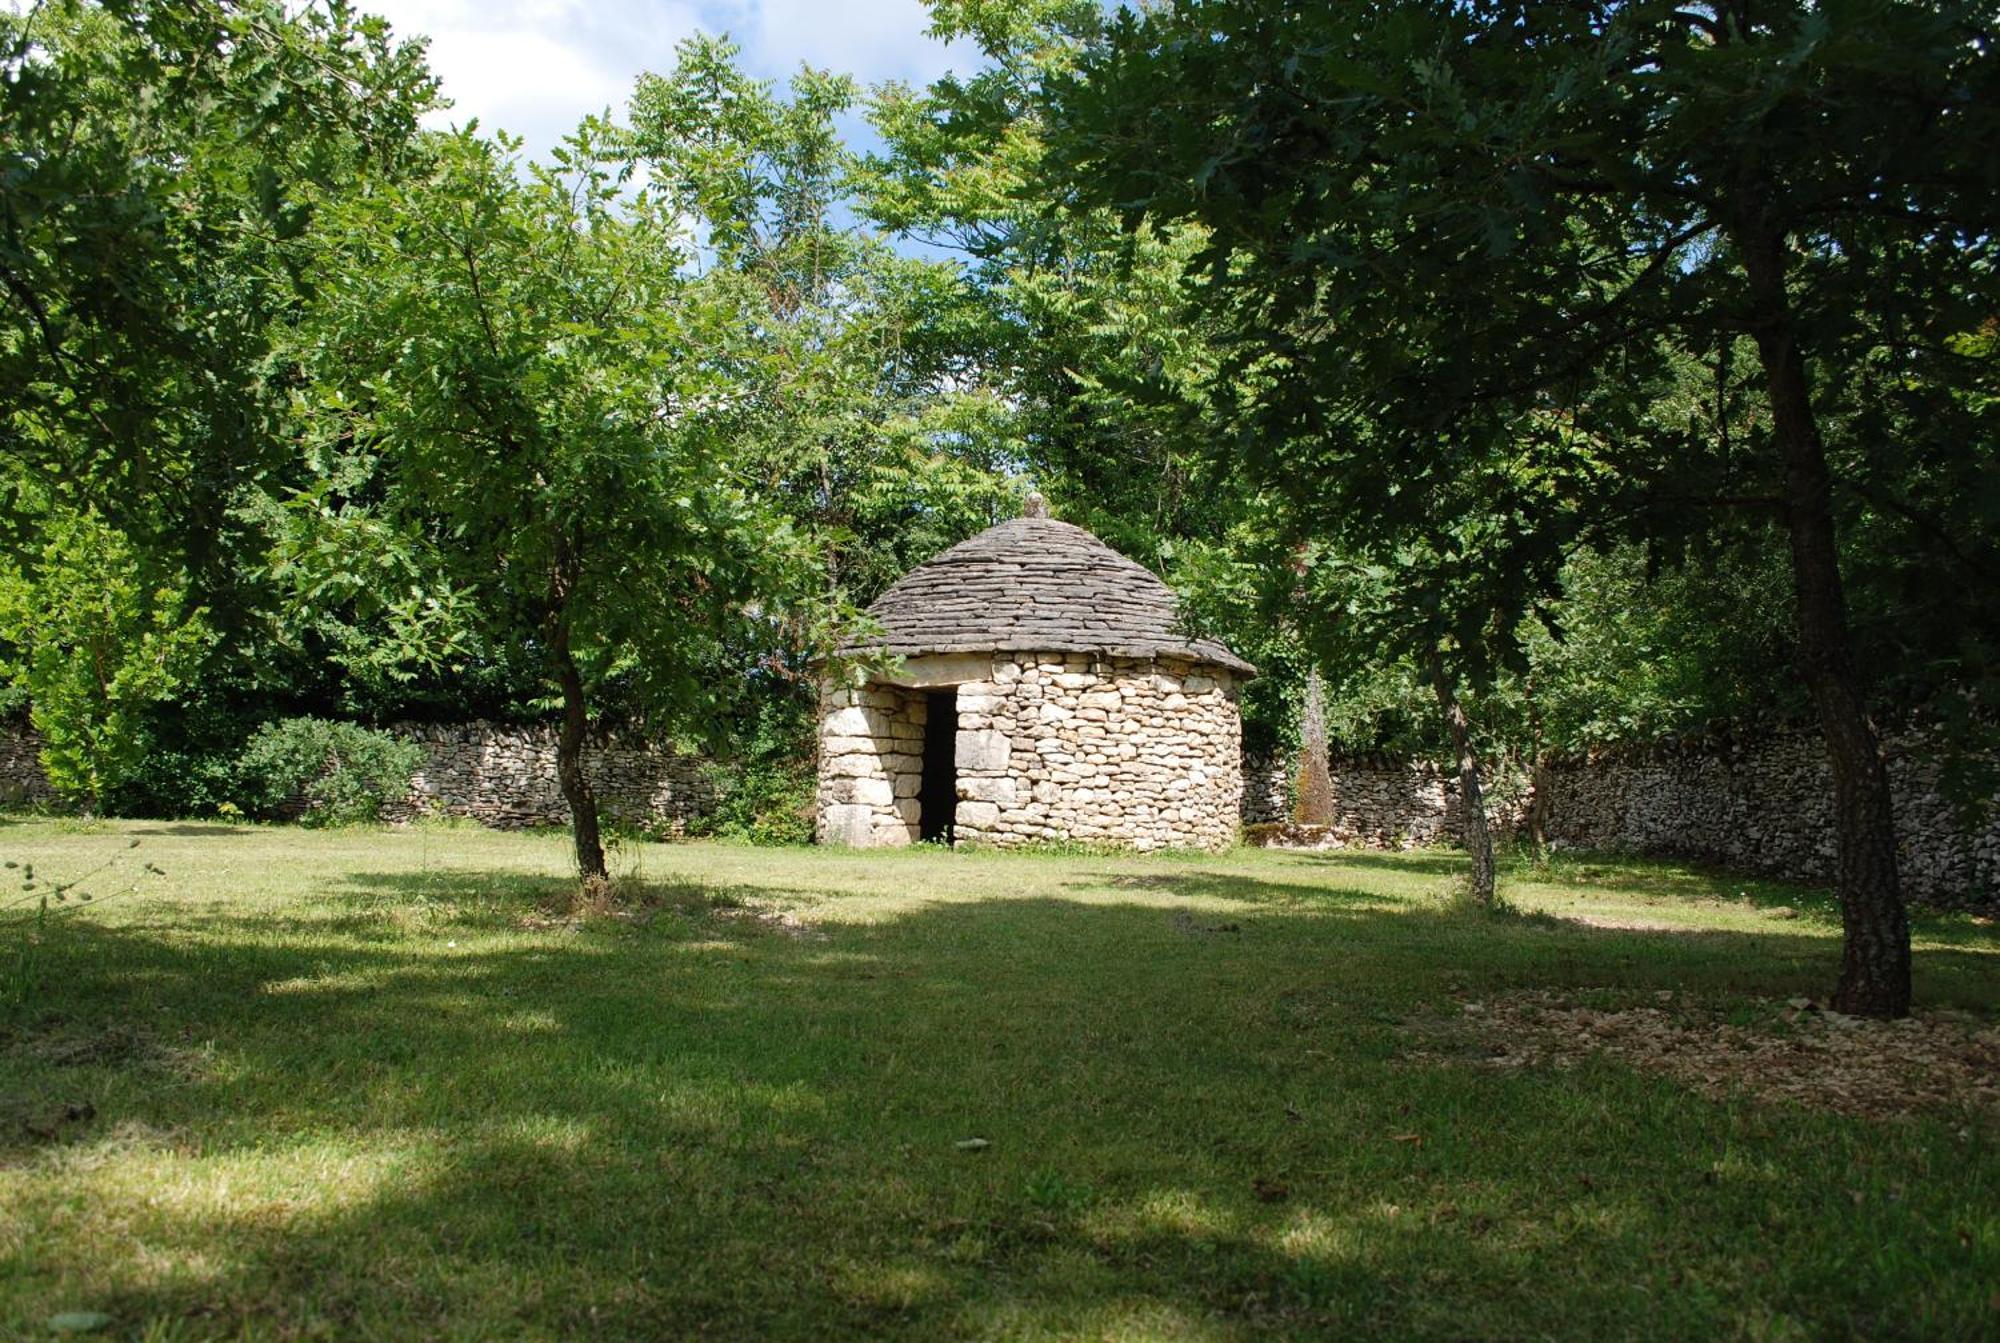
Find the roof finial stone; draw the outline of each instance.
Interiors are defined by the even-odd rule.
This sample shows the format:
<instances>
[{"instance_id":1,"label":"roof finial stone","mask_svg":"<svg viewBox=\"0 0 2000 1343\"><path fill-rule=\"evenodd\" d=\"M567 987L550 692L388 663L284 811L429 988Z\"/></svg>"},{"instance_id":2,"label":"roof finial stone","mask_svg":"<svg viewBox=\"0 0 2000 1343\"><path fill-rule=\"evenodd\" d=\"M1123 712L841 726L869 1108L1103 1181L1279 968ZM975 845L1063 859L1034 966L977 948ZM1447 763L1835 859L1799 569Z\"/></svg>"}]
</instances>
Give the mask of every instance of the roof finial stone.
<instances>
[{"instance_id":1,"label":"roof finial stone","mask_svg":"<svg viewBox=\"0 0 2000 1343\"><path fill-rule=\"evenodd\" d=\"M1025 518L1048 518L1049 512L1046 498L1038 489L1028 492L1023 502L1022 515Z\"/></svg>"}]
</instances>

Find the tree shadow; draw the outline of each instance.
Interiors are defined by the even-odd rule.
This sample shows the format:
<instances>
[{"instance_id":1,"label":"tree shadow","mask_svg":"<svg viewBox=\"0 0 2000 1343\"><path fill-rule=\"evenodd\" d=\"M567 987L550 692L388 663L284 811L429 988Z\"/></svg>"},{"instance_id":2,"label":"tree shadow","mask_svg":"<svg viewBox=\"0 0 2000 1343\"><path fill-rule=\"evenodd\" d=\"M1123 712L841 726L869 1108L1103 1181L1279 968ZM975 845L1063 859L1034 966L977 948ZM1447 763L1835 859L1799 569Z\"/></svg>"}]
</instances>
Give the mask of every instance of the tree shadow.
<instances>
[{"instance_id":1,"label":"tree shadow","mask_svg":"<svg viewBox=\"0 0 2000 1343\"><path fill-rule=\"evenodd\" d=\"M259 833L255 827L221 822L208 823L198 822L174 822L121 827L120 833L142 836L199 837L205 838L226 837L251 837Z\"/></svg>"},{"instance_id":2,"label":"tree shadow","mask_svg":"<svg viewBox=\"0 0 2000 1343\"><path fill-rule=\"evenodd\" d=\"M1291 860L1310 866L1321 866L1437 876L1461 874L1467 870L1468 860L1463 853L1428 849L1405 851L1390 851L1356 848L1343 848L1330 850L1272 850L1287 854Z\"/></svg>"},{"instance_id":3,"label":"tree shadow","mask_svg":"<svg viewBox=\"0 0 2000 1343\"><path fill-rule=\"evenodd\" d=\"M811 939L699 899L658 904L647 917L523 929L560 879L464 871L360 875L312 910L137 929L78 923L50 952L55 990L45 1012L74 1028L134 1023L176 1044L207 1042L209 1065L175 1072L35 1061L30 1029L4 1047L30 1085L89 1095L98 1115L68 1141L74 1171L26 1214L104 1220L148 1249L53 1262L67 1242L52 1234L18 1270L13 1321L40 1325L59 1291L130 1326L156 1321L197 1335L747 1337L1181 1334L1192 1337L1622 1333L1643 1318L1664 1333L1729 1333L1765 1302L1836 1333L1920 1292L1885 1254L1820 1284L1825 1227L1771 1223L1772 1189L1821 1189L1854 1233L1922 1255L1955 1255L1953 1190L1912 1178L1903 1203L1851 1206L1850 1183L1922 1170L1946 1137L1683 1099L1672 1086L1608 1068L1561 1074L1405 1066L1394 1020L1473 982L1777 992L1831 978L1838 950L1826 937L1625 934L1537 920L1390 909L1374 896L1224 874L1118 874L1131 903L1027 897L926 905L878 923L826 927ZM1284 913L1317 900L1332 918L1245 921L1240 936L1191 936L1170 902L1190 895ZM1925 971L1949 965L1990 1004L1989 958L1936 951ZM54 1149L18 1146L0 1159L30 1171ZM1693 1291L1662 1293L1663 1252ZM221 1181L246 1191L234 1201L188 1195ZM92 1176L126 1161L135 1184Z\"/></svg>"}]
</instances>

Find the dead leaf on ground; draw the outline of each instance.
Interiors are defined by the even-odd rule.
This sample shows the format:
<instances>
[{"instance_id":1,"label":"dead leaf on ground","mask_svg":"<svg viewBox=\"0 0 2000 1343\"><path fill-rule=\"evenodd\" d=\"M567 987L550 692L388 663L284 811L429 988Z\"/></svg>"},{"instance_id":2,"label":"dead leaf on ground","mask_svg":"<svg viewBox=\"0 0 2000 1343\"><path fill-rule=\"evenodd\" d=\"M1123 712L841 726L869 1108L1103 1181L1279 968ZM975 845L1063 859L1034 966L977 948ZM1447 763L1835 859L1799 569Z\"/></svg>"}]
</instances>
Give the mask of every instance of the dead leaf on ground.
<instances>
[{"instance_id":1,"label":"dead leaf on ground","mask_svg":"<svg viewBox=\"0 0 2000 1343\"><path fill-rule=\"evenodd\" d=\"M2000 1121L2000 1028L1969 1013L1946 1009L1919 1012L1900 1021L1876 1021L1827 1012L1809 1000L1753 1000L1748 1011L1724 1020L1720 1009L1685 997L1622 1009L1596 1009L1554 991L1524 991L1494 997L1455 1021L1457 1029L1474 1032L1486 1049L1421 1050L1410 1056L1428 1061L1514 1068L1536 1065L1567 1069L1598 1055L1668 1076L1713 1099L1743 1094L1870 1118L1943 1110L1968 1110ZM1431 1023L1432 1034L1447 1033L1454 1023Z\"/></svg>"}]
</instances>

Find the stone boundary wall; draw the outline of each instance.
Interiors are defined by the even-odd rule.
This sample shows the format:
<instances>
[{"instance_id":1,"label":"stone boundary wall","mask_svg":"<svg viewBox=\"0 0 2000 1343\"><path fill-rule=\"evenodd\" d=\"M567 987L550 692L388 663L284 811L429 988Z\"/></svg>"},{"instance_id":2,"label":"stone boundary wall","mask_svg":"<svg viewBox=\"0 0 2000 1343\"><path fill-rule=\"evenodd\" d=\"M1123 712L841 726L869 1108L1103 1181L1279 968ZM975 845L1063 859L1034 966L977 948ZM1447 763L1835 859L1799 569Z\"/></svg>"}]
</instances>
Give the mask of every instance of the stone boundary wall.
<instances>
[{"instance_id":1,"label":"stone boundary wall","mask_svg":"<svg viewBox=\"0 0 2000 1343\"><path fill-rule=\"evenodd\" d=\"M1833 878L1835 861L1830 769L1822 740L1814 733L1791 733L1743 742L1715 741L1559 764L1553 771L1550 841L1567 846L1689 858L1796 880L1827 882ZM1900 872L1908 898L1944 906L2000 906L2000 809L1974 829L1964 828L1940 789L1941 749L1919 733L1886 734L1883 746L1894 802Z\"/></svg>"},{"instance_id":2,"label":"stone boundary wall","mask_svg":"<svg viewBox=\"0 0 2000 1343\"><path fill-rule=\"evenodd\" d=\"M556 775L556 730L550 726L477 722L450 724L396 724L390 731L421 746L426 756L413 778L409 801L386 809L386 820L407 820L423 814L468 817L500 829L567 825L569 818ZM585 746L585 768L606 819L677 834L714 806L715 792L699 757L677 753L654 744L593 737ZM40 764L41 737L23 724L0 725L0 804L53 805L59 801Z\"/></svg>"},{"instance_id":3,"label":"stone boundary wall","mask_svg":"<svg viewBox=\"0 0 2000 1343\"><path fill-rule=\"evenodd\" d=\"M1411 849L1446 842L1456 842L1461 833L1459 790L1455 770L1445 770L1430 762L1407 762L1373 758L1331 760L1335 818L1324 834L1331 843L1382 849ZM1247 825L1290 822L1296 760L1284 755L1246 754L1243 767L1245 789L1243 822ZM1488 820L1501 833L1517 828L1525 814L1525 803L1504 780L1485 779Z\"/></svg>"},{"instance_id":4,"label":"stone boundary wall","mask_svg":"<svg viewBox=\"0 0 2000 1343\"><path fill-rule=\"evenodd\" d=\"M49 783L40 759L43 742L41 734L24 722L0 721L0 804L33 807L55 805L60 798Z\"/></svg>"},{"instance_id":5,"label":"stone boundary wall","mask_svg":"<svg viewBox=\"0 0 2000 1343\"><path fill-rule=\"evenodd\" d=\"M409 804L390 810L389 820L425 815L465 816L500 829L568 825L569 818L556 771L557 729L543 725L502 725L482 721L457 724L396 724L390 731L423 747L427 757L414 776ZM594 737L585 744L584 767L605 819L678 834L712 807L716 796L700 759L649 743Z\"/></svg>"},{"instance_id":6,"label":"stone boundary wall","mask_svg":"<svg viewBox=\"0 0 2000 1343\"><path fill-rule=\"evenodd\" d=\"M1801 732L1736 743L1718 741L1562 763L1553 770L1549 837L1561 846L1695 859L1796 880L1829 881L1834 866L1828 767L1818 737ZM500 828L567 824L567 813L556 782L554 728L477 723L396 727L427 751L404 815L463 815ZM1963 829L1939 789L1940 753L1919 734L1891 734L1883 743L1895 798L1901 866L1908 894L1915 900L1944 905L2000 906L2000 813L1971 833ZM1458 837L1456 781L1428 764L1348 759L1332 764L1338 810L1334 838L1371 847L1414 847ZM714 793L699 758L614 739L590 744L585 763L607 816L677 834L714 804ZM40 737L23 723L0 723L0 805L51 805L58 801L39 763ZM1245 755L1241 818L1247 825L1288 821L1292 763L1285 755ZM1516 829L1523 814L1522 799L1502 797L1490 809L1497 825Z\"/></svg>"},{"instance_id":7,"label":"stone boundary wall","mask_svg":"<svg viewBox=\"0 0 2000 1343\"><path fill-rule=\"evenodd\" d=\"M1689 745L1560 762L1552 769L1548 837L1556 846L1690 859L1797 881L1830 882L1835 869L1830 770L1822 741L1815 733L1788 733L1739 742L1712 739ZM1894 798L1901 875L1911 900L1942 906L2000 907L2000 808L1975 830L1965 830L1940 788L1941 751L1919 733L1886 735L1883 746ZM1372 847L1410 847L1459 838L1456 781L1431 764L1335 759L1331 769L1336 798L1335 840ZM1245 824L1288 822L1292 761L1284 756L1245 756ZM1501 781L1489 801L1489 815L1502 832L1524 828L1527 799Z\"/></svg>"}]
</instances>

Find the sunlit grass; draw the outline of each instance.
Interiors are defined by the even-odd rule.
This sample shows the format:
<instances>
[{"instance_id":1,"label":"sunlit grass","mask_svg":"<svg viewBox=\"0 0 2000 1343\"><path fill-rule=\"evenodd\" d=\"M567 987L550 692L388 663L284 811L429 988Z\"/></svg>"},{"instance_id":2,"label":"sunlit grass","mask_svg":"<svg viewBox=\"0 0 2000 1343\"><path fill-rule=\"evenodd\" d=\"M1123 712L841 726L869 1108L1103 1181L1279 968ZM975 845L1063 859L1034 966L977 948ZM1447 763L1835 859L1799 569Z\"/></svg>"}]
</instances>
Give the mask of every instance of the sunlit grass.
<instances>
[{"instance_id":1,"label":"sunlit grass","mask_svg":"<svg viewBox=\"0 0 2000 1343\"><path fill-rule=\"evenodd\" d=\"M99 867L98 902L56 921L29 1004L0 1020L0 1336L36 1337L59 1310L104 1311L121 1338L974 1337L1012 1338L1976 1336L2000 1329L2000 1163L1990 1131L1941 1116L1884 1123L1702 1097L1605 1061L1569 1072L1479 1069L1413 1057L1465 995L1544 987L1617 998L1671 989L1716 1003L1824 993L1837 968L1838 926L1823 893L1606 858L1508 864L1506 917L1452 909L1456 855L1233 853L1214 857L777 851L717 845L627 846L613 858L631 901L618 912L567 918L564 840L446 827L375 831L32 821L0 824L0 854L57 880ZM1919 999L1991 1017L2000 999L1995 930L1958 916L1919 919ZM0 967L12 967L19 907L0 942Z\"/></svg>"}]
</instances>

